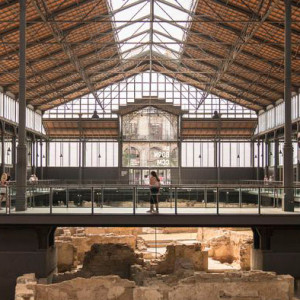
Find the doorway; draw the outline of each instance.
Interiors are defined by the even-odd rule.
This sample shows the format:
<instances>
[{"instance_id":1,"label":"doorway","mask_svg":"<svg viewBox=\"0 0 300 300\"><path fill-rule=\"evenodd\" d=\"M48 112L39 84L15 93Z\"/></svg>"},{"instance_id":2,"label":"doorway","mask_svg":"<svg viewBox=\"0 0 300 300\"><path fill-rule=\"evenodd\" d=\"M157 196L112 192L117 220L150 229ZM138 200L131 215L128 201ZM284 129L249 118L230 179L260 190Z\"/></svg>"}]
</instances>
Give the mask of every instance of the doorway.
<instances>
[{"instance_id":1,"label":"doorway","mask_svg":"<svg viewBox=\"0 0 300 300\"><path fill-rule=\"evenodd\" d=\"M155 171L160 179L162 185L170 185L171 183L171 170L169 169L163 169L150 168L146 169L129 169L129 184L138 185L149 185L150 172Z\"/></svg>"}]
</instances>

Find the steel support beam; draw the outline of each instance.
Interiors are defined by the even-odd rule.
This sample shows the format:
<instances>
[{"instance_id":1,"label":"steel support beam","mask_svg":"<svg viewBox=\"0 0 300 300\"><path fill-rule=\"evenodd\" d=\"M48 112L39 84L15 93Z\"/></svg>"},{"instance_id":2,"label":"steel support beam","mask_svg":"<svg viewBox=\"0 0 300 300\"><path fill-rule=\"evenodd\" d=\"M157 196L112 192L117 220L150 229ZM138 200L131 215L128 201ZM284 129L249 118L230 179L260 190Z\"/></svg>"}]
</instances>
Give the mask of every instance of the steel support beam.
<instances>
[{"instance_id":1,"label":"steel support beam","mask_svg":"<svg viewBox=\"0 0 300 300\"><path fill-rule=\"evenodd\" d=\"M275 181L279 181L279 171L278 169L279 165L279 141L277 131L274 131L274 179Z\"/></svg>"},{"instance_id":2,"label":"steel support beam","mask_svg":"<svg viewBox=\"0 0 300 300\"><path fill-rule=\"evenodd\" d=\"M12 157L13 173L13 178L16 179L16 177L17 171L16 173L17 163L16 159L17 157L16 153L17 149L17 143L16 128L14 130L14 134L12 138Z\"/></svg>"},{"instance_id":3,"label":"steel support beam","mask_svg":"<svg viewBox=\"0 0 300 300\"><path fill-rule=\"evenodd\" d=\"M103 108L103 105L98 97L97 92L92 82L86 72L86 71L78 57L67 42L66 43L65 37L62 33L60 28L55 21L54 17L53 17L48 9L47 5L43 1L41 2L38 0L33 0L32 2L35 7L37 12L48 27L52 33L54 38L61 46L65 54L69 57L70 61L74 66L78 72L88 88L90 92L94 97L96 101L97 101L101 108ZM53 22L48 23L49 20Z\"/></svg>"},{"instance_id":4,"label":"steel support beam","mask_svg":"<svg viewBox=\"0 0 300 300\"><path fill-rule=\"evenodd\" d=\"M40 176L42 180L44 178L43 173L43 142L41 138L40 141L40 158L39 156L40 160Z\"/></svg>"},{"instance_id":5,"label":"steel support beam","mask_svg":"<svg viewBox=\"0 0 300 300\"><path fill-rule=\"evenodd\" d=\"M258 138L257 145L257 166L256 179L259 180L260 180L260 159L261 155L260 152L260 141Z\"/></svg>"},{"instance_id":6,"label":"steel support beam","mask_svg":"<svg viewBox=\"0 0 300 300\"><path fill-rule=\"evenodd\" d=\"M269 177L269 173L270 159L270 151L268 135L266 133L264 142L265 152L264 150L265 158L265 166L264 175L268 177Z\"/></svg>"},{"instance_id":7,"label":"steel support beam","mask_svg":"<svg viewBox=\"0 0 300 300\"><path fill-rule=\"evenodd\" d=\"M19 67L19 123L18 136L17 159L17 165L18 167L16 181L17 190L16 197L16 211L22 211L26 210L26 205L27 163L27 156L26 133L26 0L20 0L20 38Z\"/></svg>"},{"instance_id":8,"label":"steel support beam","mask_svg":"<svg viewBox=\"0 0 300 300\"><path fill-rule=\"evenodd\" d=\"M300 131L300 124L298 121L297 123L297 134L296 132L297 140L297 160L296 175L296 181L298 182L300 179L300 164L299 149L299 140L298 135Z\"/></svg>"},{"instance_id":9,"label":"steel support beam","mask_svg":"<svg viewBox=\"0 0 300 300\"><path fill-rule=\"evenodd\" d=\"M1 174L5 172L5 126L4 122L1 122L1 130L2 128L1 133Z\"/></svg>"},{"instance_id":10,"label":"steel support beam","mask_svg":"<svg viewBox=\"0 0 300 300\"><path fill-rule=\"evenodd\" d=\"M283 211L294 211L294 198L292 186L293 186L293 158L292 135L291 108L291 58L292 60L291 51L291 0L285 0L285 52L284 59L285 63L284 70L284 77L285 81L284 88L285 113L284 136L284 157L283 176L284 192Z\"/></svg>"}]
</instances>

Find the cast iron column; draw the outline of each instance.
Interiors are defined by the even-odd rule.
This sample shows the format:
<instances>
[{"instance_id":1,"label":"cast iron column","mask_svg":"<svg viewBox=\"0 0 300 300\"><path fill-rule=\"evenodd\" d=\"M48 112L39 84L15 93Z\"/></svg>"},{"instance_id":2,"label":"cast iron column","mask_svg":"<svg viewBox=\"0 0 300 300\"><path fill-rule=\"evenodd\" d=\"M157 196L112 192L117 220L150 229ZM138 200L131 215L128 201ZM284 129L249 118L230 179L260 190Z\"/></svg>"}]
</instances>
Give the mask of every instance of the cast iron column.
<instances>
[{"instance_id":1,"label":"cast iron column","mask_svg":"<svg viewBox=\"0 0 300 300\"><path fill-rule=\"evenodd\" d=\"M19 42L20 46L19 55L19 122L17 156L17 164L18 168L16 180L17 189L16 198L16 211L22 211L26 210L26 191L27 163L27 156L26 133L26 0L20 0L20 33Z\"/></svg>"},{"instance_id":2,"label":"cast iron column","mask_svg":"<svg viewBox=\"0 0 300 300\"><path fill-rule=\"evenodd\" d=\"M178 119L177 128L177 141L178 157L178 179L177 183L180 184L182 183L182 146L182 139L181 135L182 129L182 117L183 116L179 115L177 121ZM198 177L197 180L198 182ZM172 176L172 174L170 175ZM172 177L171 178L172 181ZM172 182L173 184L173 181Z\"/></svg>"},{"instance_id":3,"label":"cast iron column","mask_svg":"<svg viewBox=\"0 0 300 300\"><path fill-rule=\"evenodd\" d=\"M279 163L279 140L277 135L277 131L275 131L274 134L274 179L275 181L279 181L279 169L278 171Z\"/></svg>"},{"instance_id":4,"label":"cast iron column","mask_svg":"<svg viewBox=\"0 0 300 300\"><path fill-rule=\"evenodd\" d=\"M251 160L250 165L253 169L255 165L254 154L254 140L251 140L250 149L250 158Z\"/></svg>"},{"instance_id":5,"label":"cast iron column","mask_svg":"<svg viewBox=\"0 0 300 300\"><path fill-rule=\"evenodd\" d=\"M269 177L269 172L270 158L269 143L268 136L266 133L265 138L264 146L265 148L264 154L265 152L265 168L264 175L268 177Z\"/></svg>"},{"instance_id":6,"label":"cast iron column","mask_svg":"<svg viewBox=\"0 0 300 300\"><path fill-rule=\"evenodd\" d=\"M1 130L2 128L1 133L1 174L5 172L5 127L4 122L1 122Z\"/></svg>"},{"instance_id":7,"label":"cast iron column","mask_svg":"<svg viewBox=\"0 0 300 300\"><path fill-rule=\"evenodd\" d=\"M36 174L36 153L37 155L36 148L36 139L34 135L32 139L32 145L31 158L32 166L31 164L32 174Z\"/></svg>"},{"instance_id":8,"label":"cast iron column","mask_svg":"<svg viewBox=\"0 0 300 300\"><path fill-rule=\"evenodd\" d=\"M12 138L12 157L13 173L13 178L16 179L16 173L17 175L16 170L17 166L16 159L16 139L17 141L16 133L16 129L14 129L14 134Z\"/></svg>"},{"instance_id":9,"label":"cast iron column","mask_svg":"<svg viewBox=\"0 0 300 300\"><path fill-rule=\"evenodd\" d=\"M260 180L260 156L261 158L260 149L260 141L258 138L257 145L257 180Z\"/></svg>"},{"instance_id":10,"label":"cast iron column","mask_svg":"<svg viewBox=\"0 0 300 300\"><path fill-rule=\"evenodd\" d=\"M40 174L42 180L43 178L43 142L41 138L40 141L40 158L39 156L40 160Z\"/></svg>"},{"instance_id":11,"label":"cast iron column","mask_svg":"<svg viewBox=\"0 0 300 300\"><path fill-rule=\"evenodd\" d=\"M284 84L285 115L284 136L284 155L283 176L284 191L283 211L294 211L294 207L293 186L293 158L292 135L291 110L291 0L285 0L285 38L284 77L285 77Z\"/></svg>"},{"instance_id":12,"label":"cast iron column","mask_svg":"<svg viewBox=\"0 0 300 300\"><path fill-rule=\"evenodd\" d=\"M299 141L300 143L298 136L298 134L300 130L300 125L298 121L297 124L297 131L296 135L297 145L296 149L297 153L297 157L296 178L297 183L300 179L299 173L300 171L299 150Z\"/></svg>"}]
</instances>

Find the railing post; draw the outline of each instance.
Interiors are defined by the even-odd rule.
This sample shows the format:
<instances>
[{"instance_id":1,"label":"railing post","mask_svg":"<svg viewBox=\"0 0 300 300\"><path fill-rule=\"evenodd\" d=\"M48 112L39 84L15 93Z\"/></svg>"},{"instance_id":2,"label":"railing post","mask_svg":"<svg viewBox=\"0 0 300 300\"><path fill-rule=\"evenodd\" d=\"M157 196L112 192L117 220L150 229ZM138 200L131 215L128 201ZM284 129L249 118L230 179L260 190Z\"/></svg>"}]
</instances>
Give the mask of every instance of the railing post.
<instances>
[{"instance_id":1,"label":"railing post","mask_svg":"<svg viewBox=\"0 0 300 300\"><path fill-rule=\"evenodd\" d=\"M136 186L134 186L133 189L133 215L137 214L136 213Z\"/></svg>"},{"instance_id":2,"label":"railing post","mask_svg":"<svg viewBox=\"0 0 300 300\"><path fill-rule=\"evenodd\" d=\"M5 194L6 192L6 202L5 209L5 213L8 214L8 203L10 203L10 199L9 188L7 185L5 188L6 189ZM10 213L10 209L9 207L9 211Z\"/></svg>"},{"instance_id":3,"label":"railing post","mask_svg":"<svg viewBox=\"0 0 300 300\"><path fill-rule=\"evenodd\" d=\"M217 201L216 200L217 204L217 215L219 215L219 187L217 187L216 190L216 199Z\"/></svg>"},{"instance_id":4,"label":"railing post","mask_svg":"<svg viewBox=\"0 0 300 300\"><path fill-rule=\"evenodd\" d=\"M204 196L205 208L207 208L207 189L205 186L204 192Z\"/></svg>"},{"instance_id":5,"label":"railing post","mask_svg":"<svg viewBox=\"0 0 300 300\"><path fill-rule=\"evenodd\" d=\"M91 191L91 197L92 211L92 215L94 215L94 189L92 186Z\"/></svg>"},{"instance_id":6,"label":"railing post","mask_svg":"<svg viewBox=\"0 0 300 300\"><path fill-rule=\"evenodd\" d=\"M105 188L101 187L101 208L103 208L104 204L104 189Z\"/></svg>"},{"instance_id":7,"label":"railing post","mask_svg":"<svg viewBox=\"0 0 300 300\"><path fill-rule=\"evenodd\" d=\"M177 208L178 210L178 200L177 202L178 198L178 189L176 186L175 189L174 193L175 199L175 215L179 214L178 213Z\"/></svg>"},{"instance_id":8,"label":"railing post","mask_svg":"<svg viewBox=\"0 0 300 300\"><path fill-rule=\"evenodd\" d=\"M243 207L242 206L242 190L240 186L239 191L239 208Z\"/></svg>"},{"instance_id":9,"label":"railing post","mask_svg":"<svg viewBox=\"0 0 300 300\"><path fill-rule=\"evenodd\" d=\"M261 189L259 186L258 191L258 213L260 216L261 212Z\"/></svg>"},{"instance_id":10,"label":"railing post","mask_svg":"<svg viewBox=\"0 0 300 300\"><path fill-rule=\"evenodd\" d=\"M49 200L50 214L52 214L53 199L53 189L51 186L50 189Z\"/></svg>"},{"instance_id":11,"label":"railing post","mask_svg":"<svg viewBox=\"0 0 300 300\"><path fill-rule=\"evenodd\" d=\"M66 207L69 208L69 188L67 188L66 191Z\"/></svg>"}]
</instances>

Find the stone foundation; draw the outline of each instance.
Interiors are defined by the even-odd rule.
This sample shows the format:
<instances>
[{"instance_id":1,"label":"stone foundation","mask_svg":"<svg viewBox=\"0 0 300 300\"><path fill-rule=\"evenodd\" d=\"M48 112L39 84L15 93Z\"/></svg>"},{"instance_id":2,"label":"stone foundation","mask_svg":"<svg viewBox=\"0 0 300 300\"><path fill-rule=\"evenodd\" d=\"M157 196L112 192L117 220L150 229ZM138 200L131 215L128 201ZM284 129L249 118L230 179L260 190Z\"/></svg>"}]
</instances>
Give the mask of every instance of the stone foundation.
<instances>
[{"instance_id":1,"label":"stone foundation","mask_svg":"<svg viewBox=\"0 0 300 300\"><path fill-rule=\"evenodd\" d=\"M128 230L121 230L126 228L115 228L111 230L111 233L109 233L109 228L102 228L98 227L92 228L85 228L75 227L73 228L58 228L56 232L56 242L59 246L57 250L58 260L59 262L58 267L58 271L61 272L70 271L79 264L83 263L84 256L86 252L90 250L93 244L125 244L132 248L132 249L136 249L137 243L137 235L116 235L122 233L128 233L139 232L138 228L128 228ZM72 250L73 252L73 257L72 254Z\"/></svg>"},{"instance_id":2,"label":"stone foundation","mask_svg":"<svg viewBox=\"0 0 300 300\"><path fill-rule=\"evenodd\" d=\"M208 251L209 256L216 260L220 261L222 263L228 263L230 264L235 263L240 265L241 270L250 270L251 266L251 253L253 245L253 236L252 231L243 228L239 229L230 230L222 228L199 228L198 233L198 240L202 240Z\"/></svg>"},{"instance_id":3,"label":"stone foundation","mask_svg":"<svg viewBox=\"0 0 300 300\"><path fill-rule=\"evenodd\" d=\"M130 270L132 265L139 264L143 265L143 261L139 259L138 255L127 245L123 244L94 244L91 248L85 255L82 268L76 271L63 273L54 275L53 280L56 283L65 281L80 277L87 278L94 276L113 275L117 275L123 278L130 278Z\"/></svg>"},{"instance_id":4,"label":"stone foundation","mask_svg":"<svg viewBox=\"0 0 300 300\"><path fill-rule=\"evenodd\" d=\"M86 300L180 300L267 300L294 300L293 287L293 277L286 275L277 275L274 273L258 271L252 272L231 272L219 274L214 273L196 272L186 278L180 279L172 278L173 275L168 275L164 277L154 278L149 278L146 286L139 286L135 283L126 279L121 279L117 276L107 276L93 277L88 279L78 278L72 280L50 285L39 284L35 282L30 282L24 283L24 276L19 278L17 284L15 300L63 300L67 299ZM31 291L30 298L24 298L24 292L19 291L27 290Z\"/></svg>"},{"instance_id":5,"label":"stone foundation","mask_svg":"<svg viewBox=\"0 0 300 300\"><path fill-rule=\"evenodd\" d=\"M58 272L63 272L70 271L76 266L77 262L77 250L71 242L63 241L56 241L57 257L57 268Z\"/></svg>"},{"instance_id":6,"label":"stone foundation","mask_svg":"<svg viewBox=\"0 0 300 300\"><path fill-rule=\"evenodd\" d=\"M202 251L201 244L195 244L193 245L171 245L167 246L167 250L161 262L159 262L156 268L156 272L162 274L168 274L176 272L179 269L186 269L198 271L208 271L208 255L207 251Z\"/></svg>"}]
</instances>

